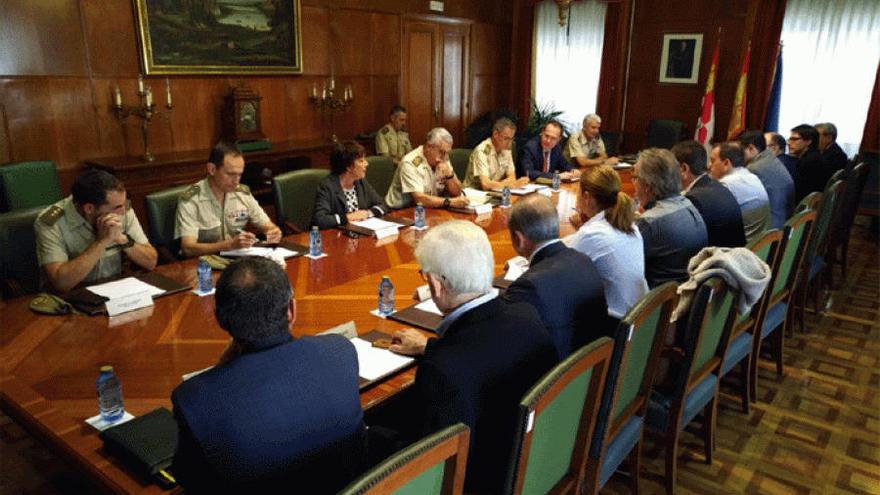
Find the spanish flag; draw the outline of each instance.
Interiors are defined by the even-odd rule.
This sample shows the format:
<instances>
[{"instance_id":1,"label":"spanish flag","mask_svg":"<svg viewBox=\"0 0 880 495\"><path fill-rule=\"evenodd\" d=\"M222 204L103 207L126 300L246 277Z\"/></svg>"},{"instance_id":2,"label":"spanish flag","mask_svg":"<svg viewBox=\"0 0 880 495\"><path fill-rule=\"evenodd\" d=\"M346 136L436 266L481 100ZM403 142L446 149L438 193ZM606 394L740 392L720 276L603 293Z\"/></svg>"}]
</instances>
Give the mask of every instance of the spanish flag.
<instances>
[{"instance_id":1,"label":"spanish flag","mask_svg":"<svg viewBox=\"0 0 880 495\"><path fill-rule=\"evenodd\" d=\"M745 130L745 120L747 92L748 69L750 58L751 44L749 43L743 63L737 87L734 103L728 128L728 134L727 139L732 140Z\"/></svg>"},{"instance_id":2,"label":"spanish flag","mask_svg":"<svg viewBox=\"0 0 880 495\"><path fill-rule=\"evenodd\" d=\"M709 75L707 79L706 88L702 101L702 110L696 128L694 139L709 149L714 132L715 115L714 102L714 85L718 67L720 43L720 35L715 46Z\"/></svg>"}]
</instances>

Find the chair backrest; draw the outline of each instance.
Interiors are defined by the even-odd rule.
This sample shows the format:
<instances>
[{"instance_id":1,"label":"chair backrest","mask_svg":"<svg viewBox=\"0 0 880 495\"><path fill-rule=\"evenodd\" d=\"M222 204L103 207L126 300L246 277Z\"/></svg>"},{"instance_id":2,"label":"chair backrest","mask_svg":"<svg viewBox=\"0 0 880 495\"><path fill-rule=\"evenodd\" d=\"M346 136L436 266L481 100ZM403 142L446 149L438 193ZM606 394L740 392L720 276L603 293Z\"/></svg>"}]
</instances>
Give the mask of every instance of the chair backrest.
<instances>
[{"instance_id":1,"label":"chair backrest","mask_svg":"<svg viewBox=\"0 0 880 495\"><path fill-rule=\"evenodd\" d=\"M341 491L337 495L377 495L381 494L410 495L444 495L461 494L463 490L469 443L469 428L459 423L431 435L394 454L368 471Z\"/></svg>"},{"instance_id":2,"label":"chair backrest","mask_svg":"<svg viewBox=\"0 0 880 495\"><path fill-rule=\"evenodd\" d=\"M392 182L393 175L396 167L391 157L387 156L367 156L368 166L365 177L367 181L376 191L380 196L384 198Z\"/></svg>"},{"instance_id":3,"label":"chair backrest","mask_svg":"<svg viewBox=\"0 0 880 495\"><path fill-rule=\"evenodd\" d=\"M768 305L771 306L785 297L791 292L797 276L797 272L803 258L804 252L815 222L817 213L814 209L794 214L784 225L778 265L771 283L773 288Z\"/></svg>"},{"instance_id":4,"label":"chair backrest","mask_svg":"<svg viewBox=\"0 0 880 495\"><path fill-rule=\"evenodd\" d=\"M770 267L772 273L775 273L777 265L777 256L782 238L782 231L778 229L772 229L764 232L762 236L749 243L746 247L749 249ZM751 319L752 315L759 315L761 309L763 304L770 292L771 285L769 283L764 294L748 311L739 315L735 323L734 328L739 330L742 325Z\"/></svg>"},{"instance_id":5,"label":"chair backrest","mask_svg":"<svg viewBox=\"0 0 880 495\"><path fill-rule=\"evenodd\" d=\"M820 205L822 200L823 194L820 192L815 191L810 193L801 200L798 204L795 209L795 213L797 213L808 210L814 210L818 211Z\"/></svg>"},{"instance_id":6,"label":"chair backrest","mask_svg":"<svg viewBox=\"0 0 880 495\"><path fill-rule=\"evenodd\" d=\"M59 177L54 162L50 161L29 161L4 165L0 166L0 211L11 211L40 206L47 206L61 199L62 195Z\"/></svg>"},{"instance_id":7,"label":"chair backrest","mask_svg":"<svg viewBox=\"0 0 880 495\"><path fill-rule=\"evenodd\" d=\"M613 132L599 131L604 144L607 155L611 156L617 154L619 138L621 134Z\"/></svg>"},{"instance_id":8,"label":"chair backrest","mask_svg":"<svg viewBox=\"0 0 880 495\"><path fill-rule=\"evenodd\" d=\"M845 167L844 169L840 169L834 172L830 178L826 182L825 187L826 189L836 182L840 180L846 181L847 170Z\"/></svg>"},{"instance_id":9,"label":"chair backrest","mask_svg":"<svg viewBox=\"0 0 880 495\"><path fill-rule=\"evenodd\" d=\"M710 277L701 284L694 297L685 329L684 346L684 360L681 364L683 373L676 385L675 397L684 397L690 387L696 384L709 373L719 368L728 345L736 312L736 303L737 291L728 286L721 277Z\"/></svg>"},{"instance_id":10,"label":"chair backrest","mask_svg":"<svg viewBox=\"0 0 880 495\"><path fill-rule=\"evenodd\" d=\"M684 123L680 121L674 120L652 119L649 123L646 147L655 147L669 149L679 141L684 129Z\"/></svg>"},{"instance_id":11,"label":"chair backrest","mask_svg":"<svg viewBox=\"0 0 880 495\"><path fill-rule=\"evenodd\" d=\"M473 150L468 148L455 148L450 151L449 160L459 180L464 181L469 161L470 156Z\"/></svg>"},{"instance_id":12,"label":"chair backrest","mask_svg":"<svg viewBox=\"0 0 880 495\"><path fill-rule=\"evenodd\" d=\"M829 185L824 191L821 205L817 213L817 217L809 243L805 254L807 263L811 263L816 256L823 253L821 250L824 245L833 219L835 215L840 194L844 186L843 180L837 180Z\"/></svg>"},{"instance_id":13,"label":"chair backrest","mask_svg":"<svg viewBox=\"0 0 880 495\"><path fill-rule=\"evenodd\" d=\"M840 235L847 235L854 221L857 212L860 199L864 190L867 179L869 168L867 163L861 162L852 169L847 177L846 187L842 203L840 221L844 232Z\"/></svg>"},{"instance_id":14,"label":"chair backrest","mask_svg":"<svg viewBox=\"0 0 880 495\"><path fill-rule=\"evenodd\" d=\"M177 206L179 197L188 186L183 185L148 194L145 198L147 212L149 237L152 244L158 248L166 248L167 254L175 258L179 258L179 241L174 238Z\"/></svg>"},{"instance_id":15,"label":"chair backrest","mask_svg":"<svg viewBox=\"0 0 880 495\"><path fill-rule=\"evenodd\" d=\"M311 221L317 189L321 180L329 174L329 170L321 169L304 169L281 174L273 178L273 192L279 226L285 226L295 231L307 231Z\"/></svg>"},{"instance_id":16,"label":"chair backrest","mask_svg":"<svg viewBox=\"0 0 880 495\"><path fill-rule=\"evenodd\" d=\"M587 458L586 451L592 436L614 342L609 337L602 337L575 352L548 372L525 394L519 405L519 421L514 442L514 454L511 462L506 493L521 494L541 494L564 491L579 494Z\"/></svg>"},{"instance_id":17,"label":"chair backrest","mask_svg":"<svg viewBox=\"0 0 880 495\"><path fill-rule=\"evenodd\" d=\"M614 337L615 345L603 394L598 418L589 453L590 462L600 466L607 443L634 414L643 414L647 401L669 325L669 319L677 299L675 282L668 282L652 289L621 320Z\"/></svg>"},{"instance_id":18,"label":"chair backrest","mask_svg":"<svg viewBox=\"0 0 880 495\"><path fill-rule=\"evenodd\" d=\"M36 239L34 225L36 219L45 207L40 206L0 214L0 280L3 296L9 298L39 291L40 287L41 275L36 252Z\"/></svg>"}]
</instances>

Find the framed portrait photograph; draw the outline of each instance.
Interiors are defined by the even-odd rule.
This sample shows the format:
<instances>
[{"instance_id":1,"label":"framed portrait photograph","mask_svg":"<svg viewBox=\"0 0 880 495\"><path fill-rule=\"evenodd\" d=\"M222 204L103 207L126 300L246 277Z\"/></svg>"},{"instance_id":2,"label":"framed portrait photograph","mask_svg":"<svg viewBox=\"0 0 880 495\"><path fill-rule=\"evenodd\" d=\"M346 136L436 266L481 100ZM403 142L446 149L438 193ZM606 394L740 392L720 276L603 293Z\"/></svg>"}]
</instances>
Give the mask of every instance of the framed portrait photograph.
<instances>
[{"instance_id":1,"label":"framed portrait photograph","mask_svg":"<svg viewBox=\"0 0 880 495\"><path fill-rule=\"evenodd\" d=\"M302 72L301 17L300 0L135 0L140 49L145 74L296 74Z\"/></svg>"},{"instance_id":2,"label":"framed portrait photograph","mask_svg":"<svg viewBox=\"0 0 880 495\"><path fill-rule=\"evenodd\" d=\"M703 40L703 34L699 33L691 34L664 34L663 38L661 58L659 73L659 83L696 84L698 80Z\"/></svg>"}]
</instances>

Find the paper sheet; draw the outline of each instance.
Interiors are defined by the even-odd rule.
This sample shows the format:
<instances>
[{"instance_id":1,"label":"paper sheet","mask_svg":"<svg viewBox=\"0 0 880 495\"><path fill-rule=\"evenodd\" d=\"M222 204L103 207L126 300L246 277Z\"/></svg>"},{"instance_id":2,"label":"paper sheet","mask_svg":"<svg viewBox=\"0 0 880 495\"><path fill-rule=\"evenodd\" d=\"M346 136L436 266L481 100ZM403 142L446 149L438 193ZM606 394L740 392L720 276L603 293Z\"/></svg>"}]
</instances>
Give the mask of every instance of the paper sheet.
<instances>
[{"instance_id":1,"label":"paper sheet","mask_svg":"<svg viewBox=\"0 0 880 495\"><path fill-rule=\"evenodd\" d=\"M538 184L527 184L518 188L511 188L511 194L516 195L523 195L532 193L541 189L545 189L549 186ZM495 189L496 192L501 192L501 189Z\"/></svg>"},{"instance_id":2,"label":"paper sheet","mask_svg":"<svg viewBox=\"0 0 880 495\"><path fill-rule=\"evenodd\" d=\"M153 286L133 277L127 277L122 279L114 281L87 287L87 290L97 295L110 299L122 297L146 291L152 297L166 293L163 289Z\"/></svg>"},{"instance_id":3,"label":"paper sheet","mask_svg":"<svg viewBox=\"0 0 880 495\"><path fill-rule=\"evenodd\" d=\"M223 251L219 252L221 256L229 256L233 257L248 256L255 256L268 257L280 255L286 258L298 255L297 251L292 251L282 247L273 248L269 247L251 247L233 250Z\"/></svg>"},{"instance_id":4,"label":"paper sheet","mask_svg":"<svg viewBox=\"0 0 880 495\"><path fill-rule=\"evenodd\" d=\"M358 356L359 368L359 376L370 381L378 379L391 373L411 363L413 358L396 354L386 349L373 347L371 343L359 338L355 338L350 340L355 347Z\"/></svg>"},{"instance_id":5,"label":"paper sheet","mask_svg":"<svg viewBox=\"0 0 880 495\"><path fill-rule=\"evenodd\" d=\"M353 225L373 231L380 230L388 228L399 228L401 225L397 223L384 220L380 218L373 217L362 221L352 222Z\"/></svg>"},{"instance_id":6,"label":"paper sheet","mask_svg":"<svg viewBox=\"0 0 880 495\"><path fill-rule=\"evenodd\" d=\"M521 256L517 256L507 261L508 268L505 274L504 279L509 281L513 281L519 278L530 267L527 259Z\"/></svg>"},{"instance_id":7,"label":"paper sheet","mask_svg":"<svg viewBox=\"0 0 880 495\"><path fill-rule=\"evenodd\" d=\"M438 315L442 316L441 311L437 307L433 299L429 299L419 303L414 307L417 309Z\"/></svg>"}]
</instances>

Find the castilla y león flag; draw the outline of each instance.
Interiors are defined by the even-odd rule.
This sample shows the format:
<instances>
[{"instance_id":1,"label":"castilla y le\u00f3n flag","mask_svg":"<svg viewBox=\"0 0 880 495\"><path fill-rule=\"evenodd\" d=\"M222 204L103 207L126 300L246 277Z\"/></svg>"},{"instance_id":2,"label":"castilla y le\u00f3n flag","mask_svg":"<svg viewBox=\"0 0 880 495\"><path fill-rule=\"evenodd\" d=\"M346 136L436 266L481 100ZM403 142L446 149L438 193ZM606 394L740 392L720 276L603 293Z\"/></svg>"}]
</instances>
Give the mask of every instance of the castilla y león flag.
<instances>
[{"instance_id":1,"label":"castilla y le\u00f3n flag","mask_svg":"<svg viewBox=\"0 0 880 495\"><path fill-rule=\"evenodd\" d=\"M702 99L702 111L697 123L694 139L702 144L708 149L710 145L714 132L715 115L714 100L714 85L718 68L720 36L714 50L710 71L707 80L706 89Z\"/></svg>"}]
</instances>

